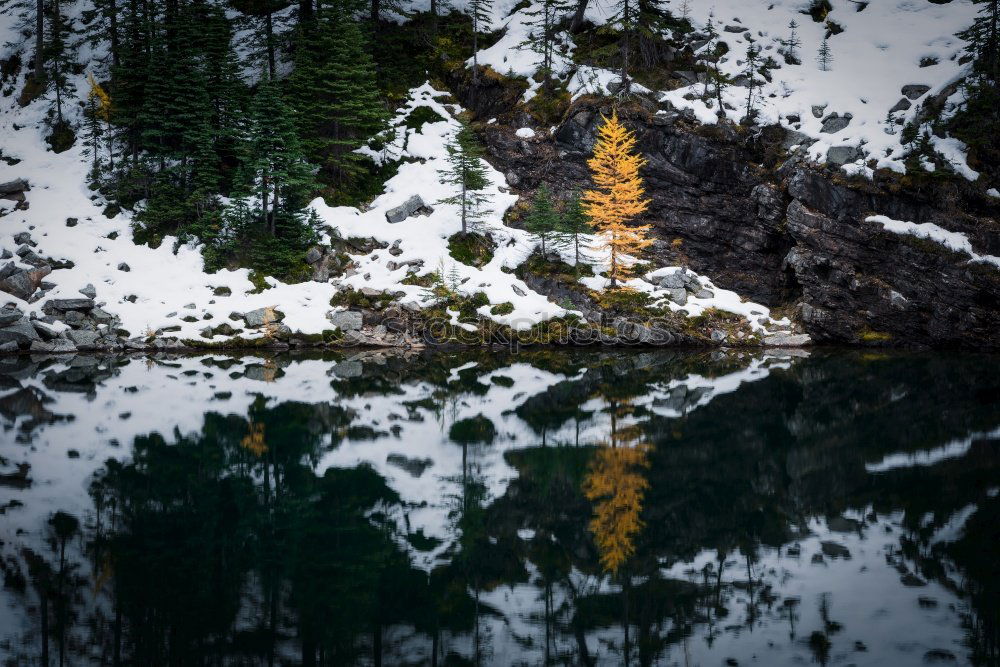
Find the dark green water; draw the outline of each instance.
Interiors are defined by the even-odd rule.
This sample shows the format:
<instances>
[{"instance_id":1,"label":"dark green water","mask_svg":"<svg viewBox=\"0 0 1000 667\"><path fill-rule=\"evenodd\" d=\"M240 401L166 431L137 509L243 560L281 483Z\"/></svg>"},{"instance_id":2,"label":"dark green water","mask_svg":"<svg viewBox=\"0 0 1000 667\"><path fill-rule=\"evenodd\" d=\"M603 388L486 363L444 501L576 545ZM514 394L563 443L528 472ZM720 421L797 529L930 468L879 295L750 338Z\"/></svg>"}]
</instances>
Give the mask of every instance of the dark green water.
<instances>
[{"instance_id":1,"label":"dark green water","mask_svg":"<svg viewBox=\"0 0 1000 667\"><path fill-rule=\"evenodd\" d=\"M782 354L646 352L634 349L617 352L534 351L259 357L0 358L0 659L14 665L848 665L998 664L1000 657L1000 358L985 355L828 352Z\"/></svg>"}]
</instances>

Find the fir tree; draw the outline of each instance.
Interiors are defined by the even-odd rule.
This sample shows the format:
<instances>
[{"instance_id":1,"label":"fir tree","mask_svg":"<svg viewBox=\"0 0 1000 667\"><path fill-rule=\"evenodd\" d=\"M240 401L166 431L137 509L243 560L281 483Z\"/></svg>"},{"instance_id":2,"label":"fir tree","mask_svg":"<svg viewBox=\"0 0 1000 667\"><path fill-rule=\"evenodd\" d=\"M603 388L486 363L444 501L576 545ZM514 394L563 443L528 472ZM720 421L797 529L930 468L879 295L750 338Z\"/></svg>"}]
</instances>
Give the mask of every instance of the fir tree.
<instances>
[{"instance_id":1,"label":"fir tree","mask_svg":"<svg viewBox=\"0 0 1000 667\"><path fill-rule=\"evenodd\" d=\"M548 186L542 185L534 196L532 207L525 219L525 229L538 237L541 243L541 251L543 258L547 258L547 252L552 246L546 244L557 236L559 224L559 217L552 199Z\"/></svg>"},{"instance_id":2,"label":"fir tree","mask_svg":"<svg viewBox=\"0 0 1000 667\"><path fill-rule=\"evenodd\" d=\"M361 27L351 15L335 7L325 9L313 28L301 32L296 47L295 68L290 80L290 97L304 148L310 160L323 168L341 183L358 169L359 156L352 151L384 127L388 115L381 101L376 83L375 68Z\"/></svg>"},{"instance_id":3,"label":"fir tree","mask_svg":"<svg viewBox=\"0 0 1000 667\"><path fill-rule=\"evenodd\" d=\"M539 71L543 77L543 84L547 90L551 90L553 75L553 70L558 28L561 19L568 6L565 0L540 0L535 8L525 13L530 17L527 22L531 27L531 31L525 45L540 56Z\"/></svg>"},{"instance_id":4,"label":"fir tree","mask_svg":"<svg viewBox=\"0 0 1000 667\"><path fill-rule=\"evenodd\" d=\"M785 50L784 54L786 64L796 65L801 64L797 52L802 43L797 32L798 25L796 21L792 20L788 25L790 32L789 36L783 43Z\"/></svg>"},{"instance_id":5,"label":"fir tree","mask_svg":"<svg viewBox=\"0 0 1000 667\"><path fill-rule=\"evenodd\" d=\"M761 49L759 45L750 39L750 43L747 49L746 60L744 70L748 90L747 95L745 120L747 124L752 124L757 112L754 106L757 98L758 86L756 78L757 74L757 70L760 64Z\"/></svg>"},{"instance_id":6,"label":"fir tree","mask_svg":"<svg viewBox=\"0 0 1000 667\"><path fill-rule=\"evenodd\" d=\"M1000 162L1000 0L972 0L981 8L971 26L958 36L968 41L966 52L972 60L971 71L964 83L966 102L964 107L954 118L950 124L955 134L970 146L970 156L977 162L987 168Z\"/></svg>"},{"instance_id":7,"label":"fir tree","mask_svg":"<svg viewBox=\"0 0 1000 667\"><path fill-rule=\"evenodd\" d=\"M482 191L489 183L486 169L483 165L482 150L471 128L463 122L460 129L446 144L449 168L439 171L443 183L456 186L460 192L439 202L460 206L461 224L461 233L466 234L482 217L481 207L490 198Z\"/></svg>"},{"instance_id":8,"label":"fir tree","mask_svg":"<svg viewBox=\"0 0 1000 667\"><path fill-rule=\"evenodd\" d=\"M473 66L472 81L473 85L478 84L478 34L485 31L490 26L490 22L493 0L469 0L467 7L472 23L472 36Z\"/></svg>"},{"instance_id":9,"label":"fir tree","mask_svg":"<svg viewBox=\"0 0 1000 667\"><path fill-rule=\"evenodd\" d=\"M572 249L574 254L574 266L578 275L581 258L581 247L584 236L590 234L592 230L582 206L581 198L579 193L573 193L564 205L560 219L558 232L563 244Z\"/></svg>"},{"instance_id":10,"label":"fir tree","mask_svg":"<svg viewBox=\"0 0 1000 667\"><path fill-rule=\"evenodd\" d=\"M829 45L828 39L824 37L817 54L817 61L821 71L830 71L833 60L832 52Z\"/></svg>"},{"instance_id":11,"label":"fir tree","mask_svg":"<svg viewBox=\"0 0 1000 667\"><path fill-rule=\"evenodd\" d=\"M588 162L595 188L583 192L582 199L584 211L601 238L598 248L609 252L608 275L612 289L631 277L633 260L629 258L653 243L646 237L652 225L631 226L627 224L647 209L649 202L645 197L639 169L646 162L634 152L636 141L633 133L625 129L618 120L617 113L613 112L611 118L603 118L592 158Z\"/></svg>"}]
</instances>

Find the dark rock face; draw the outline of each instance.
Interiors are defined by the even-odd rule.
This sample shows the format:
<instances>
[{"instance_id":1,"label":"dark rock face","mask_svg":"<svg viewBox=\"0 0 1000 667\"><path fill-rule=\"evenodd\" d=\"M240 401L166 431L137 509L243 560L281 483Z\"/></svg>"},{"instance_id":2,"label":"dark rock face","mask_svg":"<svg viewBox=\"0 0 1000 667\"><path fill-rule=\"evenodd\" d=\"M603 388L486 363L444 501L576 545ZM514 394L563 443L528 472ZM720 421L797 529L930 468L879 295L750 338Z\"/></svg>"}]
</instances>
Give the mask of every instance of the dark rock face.
<instances>
[{"instance_id":1,"label":"dark rock face","mask_svg":"<svg viewBox=\"0 0 1000 667\"><path fill-rule=\"evenodd\" d=\"M1000 204L988 202L961 184L944 186L936 193L907 192L894 183L847 183L843 176L801 164L797 155L789 159L779 151L785 139L779 127L740 133L725 127L699 129L673 110L656 116L618 111L635 134L647 164L643 171L651 204L643 222L653 224L658 240L649 252L657 265L682 264L712 276L716 284L768 305L791 307L816 341L917 346L1000 348L1000 270L930 241L886 232L881 225L864 219L877 214L918 223L931 222L946 229L966 234L979 254L1000 255ZM520 142L502 123L486 126L486 143L492 160L502 171L515 173L524 192L546 183L556 193L571 192L590 181L586 166L601 113L610 113L610 108L584 104L571 111L551 141Z\"/></svg>"}]
</instances>

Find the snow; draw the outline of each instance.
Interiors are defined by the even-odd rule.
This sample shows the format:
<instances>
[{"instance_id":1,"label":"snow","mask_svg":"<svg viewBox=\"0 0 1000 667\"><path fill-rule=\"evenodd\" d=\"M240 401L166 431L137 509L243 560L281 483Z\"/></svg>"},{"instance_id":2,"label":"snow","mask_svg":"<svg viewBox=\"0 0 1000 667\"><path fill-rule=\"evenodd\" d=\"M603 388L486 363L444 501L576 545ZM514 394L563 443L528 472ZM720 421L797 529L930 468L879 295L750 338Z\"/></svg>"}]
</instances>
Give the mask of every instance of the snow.
<instances>
[{"instance_id":1,"label":"snow","mask_svg":"<svg viewBox=\"0 0 1000 667\"><path fill-rule=\"evenodd\" d=\"M995 188L991 188L987 190L987 195L991 197L1000 199L1000 191L999 191Z\"/></svg>"},{"instance_id":2,"label":"snow","mask_svg":"<svg viewBox=\"0 0 1000 667\"><path fill-rule=\"evenodd\" d=\"M991 431L974 432L963 438L956 439L928 450L913 452L903 452L886 455L881 461L871 464L865 464L866 471L870 473L881 473L896 469L921 466L931 466L945 460L963 457L969 452L974 441L983 440L987 441L1000 439L1000 427Z\"/></svg>"},{"instance_id":3,"label":"snow","mask_svg":"<svg viewBox=\"0 0 1000 667\"><path fill-rule=\"evenodd\" d=\"M535 137L535 131L532 129L527 127L523 127L518 129L515 133L517 137L524 138L531 138Z\"/></svg>"},{"instance_id":4,"label":"snow","mask_svg":"<svg viewBox=\"0 0 1000 667\"><path fill-rule=\"evenodd\" d=\"M967 236L959 232L951 232L933 223L915 223L907 221L895 220L883 215L868 216L865 221L881 223L886 231L898 234L913 236L934 241L954 251L969 255L972 262L992 264L1000 269L1000 257L989 255L981 255L976 252Z\"/></svg>"}]
</instances>

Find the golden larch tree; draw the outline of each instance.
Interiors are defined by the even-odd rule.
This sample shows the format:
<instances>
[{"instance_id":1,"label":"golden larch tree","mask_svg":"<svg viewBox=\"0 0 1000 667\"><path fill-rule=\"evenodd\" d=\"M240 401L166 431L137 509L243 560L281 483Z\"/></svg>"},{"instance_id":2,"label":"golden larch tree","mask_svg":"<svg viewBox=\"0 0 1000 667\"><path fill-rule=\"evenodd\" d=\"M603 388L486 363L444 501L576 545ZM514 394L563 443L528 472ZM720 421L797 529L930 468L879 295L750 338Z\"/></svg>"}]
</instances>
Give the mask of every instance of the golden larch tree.
<instances>
[{"instance_id":1,"label":"golden larch tree","mask_svg":"<svg viewBox=\"0 0 1000 667\"><path fill-rule=\"evenodd\" d=\"M592 158L588 162L592 177L594 188L584 192L581 199L584 211L600 240L597 249L610 251L610 264L608 275L612 288L632 277L633 259L640 251L654 242L646 236L652 225L629 226L628 223L646 210L650 200L645 198L643 184L638 170L647 162L635 150L636 140L634 134L621 124L615 110L610 118L602 116L603 122L599 129Z\"/></svg>"}]
</instances>

